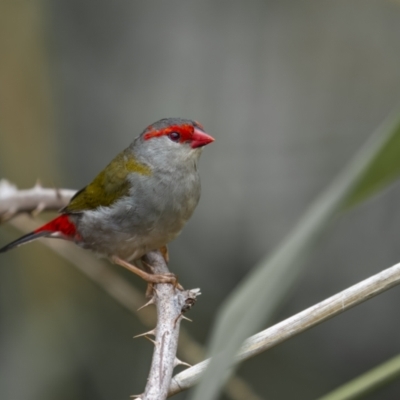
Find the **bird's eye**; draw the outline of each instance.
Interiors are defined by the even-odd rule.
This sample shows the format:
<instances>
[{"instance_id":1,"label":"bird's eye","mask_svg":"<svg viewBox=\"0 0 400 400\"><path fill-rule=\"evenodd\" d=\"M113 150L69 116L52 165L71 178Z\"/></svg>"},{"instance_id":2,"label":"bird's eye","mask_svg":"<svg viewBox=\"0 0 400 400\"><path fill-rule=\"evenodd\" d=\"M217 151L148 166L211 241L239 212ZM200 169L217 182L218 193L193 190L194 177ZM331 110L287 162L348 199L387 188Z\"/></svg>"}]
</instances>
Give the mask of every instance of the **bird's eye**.
<instances>
[{"instance_id":1,"label":"bird's eye","mask_svg":"<svg viewBox=\"0 0 400 400\"><path fill-rule=\"evenodd\" d=\"M182 136L177 132L171 132L168 136L172 141L177 142L180 140L180 136Z\"/></svg>"}]
</instances>

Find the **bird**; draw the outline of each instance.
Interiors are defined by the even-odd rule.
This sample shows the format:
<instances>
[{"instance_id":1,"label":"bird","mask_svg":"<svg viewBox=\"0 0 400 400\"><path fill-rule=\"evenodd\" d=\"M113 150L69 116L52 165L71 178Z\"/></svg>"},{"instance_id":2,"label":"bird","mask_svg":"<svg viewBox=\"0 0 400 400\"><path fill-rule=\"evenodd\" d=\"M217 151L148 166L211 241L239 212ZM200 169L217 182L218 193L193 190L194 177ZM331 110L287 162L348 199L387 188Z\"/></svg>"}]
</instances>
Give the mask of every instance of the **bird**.
<instances>
[{"instance_id":1,"label":"bird","mask_svg":"<svg viewBox=\"0 0 400 400\"><path fill-rule=\"evenodd\" d=\"M0 248L0 253L40 238L59 238L70 241L135 273L149 283L178 283L174 274L156 274L144 271L135 263L152 250L160 250L168 262L167 244L177 237L193 213L199 201L201 189L198 167L198 161L204 147L213 142L214 138L205 132L203 125L196 121L178 118L164 118L150 125L124 150L120 153L95 177L93 181L75 194L67 205L61 209L57 217L35 230Z\"/></svg>"}]
</instances>

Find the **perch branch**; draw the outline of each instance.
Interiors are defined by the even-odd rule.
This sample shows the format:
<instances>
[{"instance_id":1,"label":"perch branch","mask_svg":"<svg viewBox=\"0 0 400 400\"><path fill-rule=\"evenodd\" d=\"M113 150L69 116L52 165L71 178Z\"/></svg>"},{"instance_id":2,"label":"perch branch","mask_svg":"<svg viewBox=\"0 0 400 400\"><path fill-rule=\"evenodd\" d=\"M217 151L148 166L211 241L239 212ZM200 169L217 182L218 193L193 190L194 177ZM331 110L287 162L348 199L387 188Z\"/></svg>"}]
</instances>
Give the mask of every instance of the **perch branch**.
<instances>
[{"instance_id":1,"label":"perch branch","mask_svg":"<svg viewBox=\"0 0 400 400\"><path fill-rule=\"evenodd\" d=\"M84 250L63 241L48 240L41 243L72 264L82 273L94 282L119 304L137 317L143 325L149 328L154 327L156 320L153 313L148 310L138 311L139 307L144 304L144 295L118 274L114 269ZM42 188L40 184L36 184L32 189L20 190L14 185L5 180L0 180L0 222L6 221L21 232L26 233L37 228L38 222L20 214L24 213L36 214L42 211L56 211L65 206L76 192L75 190ZM180 357L191 364L199 363L204 357L204 351L202 346L194 340L185 328L181 326L178 353ZM262 400L243 379L238 376L232 376L226 386L225 391L232 400Z\"/></svg>"},{"instance_id":2,"label":"perch branch","mask_svg":"<svg viewBox=\"0 0 400 400\"><path fill-rule=\"evenodd\" d=\"M200 293L200 289L182 291L177 289L172 285L163 283L154 285L153 293L153 297L157 310L157 325L155 331L155 345L152 362L148 379L144 394L140 398L143 400L159 400L166 399L172 376L173 370L176 365L182 364L176 357L179 334L179 328L183 313L195 303L197 297ZM147 264L151 265L155 274L166 274L170 272L162 255L159 251L153 251L146 254L144 258Z\"/></svg>"},{"instance_id":3,"label":"perch branch","mask_svg":"<svg viewBox=\"0 0 400 400\"><path fill-rule=\"evenodd\" d=\"M243 344L234 362L239 363L248 359L318 324L343 312L387 290L400 283L400 263L391 267L321 302L275 325L248 338ZM169 391L169 396L190 388L197 383L210 360L206 360L174 376Z\"/></svg>"}]
</instances>

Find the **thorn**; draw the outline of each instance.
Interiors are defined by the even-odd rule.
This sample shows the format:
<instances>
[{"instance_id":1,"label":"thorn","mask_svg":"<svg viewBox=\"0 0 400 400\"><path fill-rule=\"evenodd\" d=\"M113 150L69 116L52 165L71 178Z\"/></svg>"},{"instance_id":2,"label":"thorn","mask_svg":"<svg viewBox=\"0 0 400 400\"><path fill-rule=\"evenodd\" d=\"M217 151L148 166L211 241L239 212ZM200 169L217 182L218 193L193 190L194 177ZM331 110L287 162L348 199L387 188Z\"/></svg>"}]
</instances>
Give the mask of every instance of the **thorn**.
<instances>
[{"instance_id":1,"label":"thorn","mask_svg":"<svg viewBox=\"0 0 400 400\"><path fill-rule=\"evenodd\" d=\"M153 296L148 302L136 310L139 311L150 305L155 304L155 299Z\"/></svg>"},{"instance_id":2,"label":"thorn","mask_svg":"<svg viewBox=\"0 0 400 400\"><path fill-rule=\"evenodd\" d=\"M55 190L56 198L60 200L62 199L61 191L60 188L56 187L58 188L55 188Z\"/></svg>"},{"instance_id":3,"label":"thorn","mask_svg":"<svg viewBox=\"0 0 400 400\"><path fill-rule=\"evenodd\" d=\"M140 394L136 395L130 395L130 399L131 398L138 400L141 400L141 396L144 394Z\"/></svg>"},{"instance_id":4,"label":"thorn","mask_svg":"<svg viewBox=\"0 0 400 400\"><path fill-rule=\"evenodd\" d=\"M40 202L35 209L31 211L31 215L34 217L35 217L39 214L45 209L46 205L44 202Z\"/></svg>"},{"instance_id":5,"label":"thorn","mask_svg":"<svg viewBox=\"0 0 400 400\"><path fill-rule=\"evenodd\" d=\"M175 356L174 364L174 368L179 365L188 366L186 367L191 367L193 366L188 363L184 362L180 360L176 357Z\"/></svg>"},{"instance_id":6,"label":"thorn","mask_svg":"<svg viewBox=\"0 0 400 400\"><path fill-rule=\"evenodd\" d=\"M153 343L154 346L158 345L156 344L158 343L149 337L148 336L144 336L146 339Z\"/></svg>"},{"instance_id":7,"label":"thorn","mask_svg":"<svg viewBox=\"0 0 400 400\"><path fill-rule=\"evenodd\" d=\"M192 322L194 321L190 319L183 315L183 312L181 312L176 318L174 322L174 326L175 328L177 321L178 323L179 318L182 317L182 319L186 320L190 322Z\"/></svg>"},{"instance_id":8,"label":"thorn","mask_svg":"<svg viewBox=\"0 0 400 400\"><path fill-rule=\"evenodd\" d=\"M151 335L155 336L155 329L153 329L149 331L141 334L139 334L133 337L133 338L146 337L147 335Z\"/></svg>"},{"instance_id":9,"label":"thorn","mask_svg":"<svg viewBox=\"0 0 400 400\"><path fill-rule=\"evenodd\" d=\"M35 189L39 189L43 187L42 186L40 179L38 178L36 181L36 182L34 186Z\"/></svg>"}]
</instances>

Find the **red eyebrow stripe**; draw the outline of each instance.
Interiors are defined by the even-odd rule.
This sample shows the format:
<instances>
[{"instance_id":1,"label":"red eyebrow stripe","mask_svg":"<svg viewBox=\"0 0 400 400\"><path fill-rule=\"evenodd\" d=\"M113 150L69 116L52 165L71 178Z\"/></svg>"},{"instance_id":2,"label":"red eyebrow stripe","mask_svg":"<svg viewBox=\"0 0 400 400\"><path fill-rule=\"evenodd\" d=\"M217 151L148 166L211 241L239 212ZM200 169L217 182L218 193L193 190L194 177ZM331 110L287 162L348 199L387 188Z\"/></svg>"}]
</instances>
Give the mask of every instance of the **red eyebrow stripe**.
<instances>
[{"instance_id":1,"label":"red eyebrow stripe","mask_svg":"<svg viewBox=\"0 0 400 400\"><path fill-rule=\"evenodd\" d=\"M180 142L182 143L191 139L193 134L194 128L191 124L185 124L181 125L172 125L162 129L158 130L153 130L145 134L144 137L145 141L155 137L165 136L171 134L169 133L175 132L179 133L181 136Z\"/></svg>"}]
</instances>

